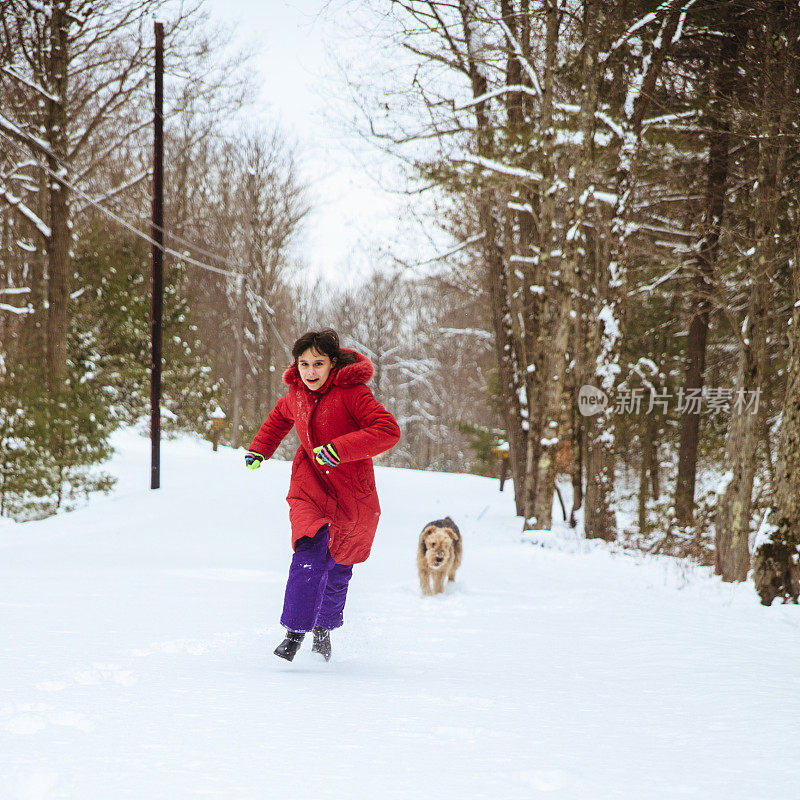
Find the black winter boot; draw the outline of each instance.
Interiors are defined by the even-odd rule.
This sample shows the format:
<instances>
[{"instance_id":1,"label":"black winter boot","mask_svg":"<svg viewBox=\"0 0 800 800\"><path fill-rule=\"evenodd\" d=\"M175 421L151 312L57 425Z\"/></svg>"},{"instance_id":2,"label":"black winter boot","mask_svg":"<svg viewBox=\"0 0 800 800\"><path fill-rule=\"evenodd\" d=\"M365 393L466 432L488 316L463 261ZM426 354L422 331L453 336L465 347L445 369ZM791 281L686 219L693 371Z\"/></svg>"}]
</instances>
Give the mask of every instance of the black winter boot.
<instances>
[{"instance_id":1,"label":"black winter boot","mask_svg":"<svg viewBox=\"0 0 800 800\"><path fill-rule=\"evenodd\" d=\"M291 662L298 651L305 636L305 632L287 630L286 637L278 646L275 650L274 654Z\"/></svg>"},{"instance_id":2,"label":"black winter boot","mask_svg":"<svg viewBox=\"0 0 800 800\"><path fill-rule=\"evenodd\" d=\"M324 658L326 662L330 661L332 649L331 650L330 631L318 625L313 630L313 641L312 652L321 654Z\"/></svg>"}]
</instances>

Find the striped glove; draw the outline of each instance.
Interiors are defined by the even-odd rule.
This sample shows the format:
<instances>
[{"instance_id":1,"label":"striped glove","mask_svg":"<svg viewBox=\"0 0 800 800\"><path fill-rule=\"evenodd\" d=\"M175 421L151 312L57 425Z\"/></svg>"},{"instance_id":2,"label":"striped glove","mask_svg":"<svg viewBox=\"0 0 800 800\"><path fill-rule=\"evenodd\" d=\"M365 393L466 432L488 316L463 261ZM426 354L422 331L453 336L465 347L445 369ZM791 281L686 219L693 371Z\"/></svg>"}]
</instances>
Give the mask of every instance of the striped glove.
<instances>
[{"instance_id":1,"label":"striped glove","mask_svg":"<svg viewBox=\"0 0 800 800\"><path fill-rule=\"evenodd\" d=\"M339 465L340 461L340 458L331 444L330 444L314 448L313 449L317 463L323 466L335 467Z\"/></svg>"},{"instance_id":2,"label":"striped glove","mask_svg":"<svg viewBox=\"0 0 800 800\"><path fill-rule=\"evenodd\" d=\"M263 461L264 460L264 456L258 453L250 451L245 456L245 463L247 468L253 470L258 469Z\"/></svg>"}]
</instances>

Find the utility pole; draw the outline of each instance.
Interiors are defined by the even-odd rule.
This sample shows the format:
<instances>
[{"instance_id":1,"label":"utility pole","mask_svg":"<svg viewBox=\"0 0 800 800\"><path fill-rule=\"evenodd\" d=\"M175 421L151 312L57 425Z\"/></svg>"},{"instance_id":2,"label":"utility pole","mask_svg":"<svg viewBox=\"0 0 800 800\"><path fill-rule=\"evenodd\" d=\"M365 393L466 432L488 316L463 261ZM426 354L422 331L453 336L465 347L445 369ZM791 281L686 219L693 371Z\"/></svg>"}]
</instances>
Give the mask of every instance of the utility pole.
<instances>
[{"instance_id":1,"label":"utility pole","mask_svg":"<svg viewBox=\"0 0 800 800\"><path fill-rule=\"evenodd\" d=\"M239 447L240 443L242 414L243 372L247 302L247 274L241 274L238 279L239 289L239 303L235 336L235 351L232 414L232 437L231 444L234 449ZM247 189L247 201L251 204L250 258L250 268L254 269L255 201L255 176L251 166L248 170Z\"/></svg>"},{"instance_id":2,"label":"utility pole","mask_svg":"<svg viewBox=\"0 0 800 800\"><path fill-rule=\"evenodd\" d=\"M231 444L234 449L240 447L240 435L242 415L242 363L244 356L244 332L246 321L247 289L247 277L243 274L238 277L239 293L239 304L235 334L235 349L232 420L232 437Z\"/></svg>"},{"instance_id":3,"label":"utility pole","mask_svg":"<svg viewBox=\"0 0 800 800\"><path fill-rule=\"evenodd\" d=\"M161 374L162 350L163 285L163 79L164 64L163 43L163 23L155 21L155 100L154 123L154 158L152 224L152 295L151 318L151 489L160 488Z\"/></svg>"}]
</instances>

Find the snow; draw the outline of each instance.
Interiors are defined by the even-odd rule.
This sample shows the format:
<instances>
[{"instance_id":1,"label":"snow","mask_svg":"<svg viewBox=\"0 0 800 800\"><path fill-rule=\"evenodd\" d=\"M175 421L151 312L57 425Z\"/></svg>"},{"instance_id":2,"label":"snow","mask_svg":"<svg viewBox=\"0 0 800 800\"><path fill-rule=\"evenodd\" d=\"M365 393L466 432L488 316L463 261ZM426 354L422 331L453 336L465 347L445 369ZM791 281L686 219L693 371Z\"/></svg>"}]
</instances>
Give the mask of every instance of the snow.
<instances>
[{"instance_id":1,"label":"snow","mask_svg":"<svg viewBox=\"0 0 800 800\"><path fill-rule=\"evenodd\" d=\"M617 123L607 114L601 111L595 111L595 117L605 123L620 140L624 139L624 130L622 126Z\"/></svg>"},{"instance_id":2,"label":"snow","mask_svg":"<svg viewBox=\"0 0 800 800\"><path fill-rule=\"evenodd\" d=\"M46 90L41 84L31 80L22 75L6 65L3 65L0 69L16 81L25 85L34 90L49 100L56 103L60 102L60 98L56 95Z\"/></svg>"},{"instance_id":3,"label":"snow","mask_svg":"<svg viewBox=\"0 0 800 800\"><path fill-rule=\"evenodd\" d=\"M490 99L510 93L517 93L529 95L538 98L541 96L541 91L537 91L529 86L520 84L518 85L508 85L500 87L473 98L465 102L456 104L453 111L458 111L473 107Z\"/></svg>"},{"instance_id":4,"label":"snow","mask_svg":"<svg viewBox=\"0 0 800 800\"><path fill-rule=\"evenodd\" d=\"M683 112L672 113L645 119L642 123L643 127L664 124L683 119L699 115L700 111L699 109L694 109Z\"/></svg>"},{"instance_id":5,"label":"snow","mask_svg":"<svg viewBox=\"0 0 800 800\"><path fill-rule=\"evenodd\" d=\"M542 174L534 171L507 165L495 160L479 156L468 154L454 158L454 161L472 164L501 174L533 181L538 182L542 180Z\"/></svg>"},{"instance_id":6,"label":"snow","mask_svg":"<svg viewBox=\"0 0 800 800\"><path fill-rule=\"evenodd\" d=\"M721 496L721 495L725 493L728 487L734 478L734 474L732 470L728 469L720 478L716 490L717 494Z\"/></svg>"},{"instance_id":7,"label":"snow","mask_svg":"<svg viewBox=\"0 0 800 800\"><path fill-rule=\"evenodd\" d=\"M768 521L772 509L767 508L763 514L761 522L754 538L753 547L754 552L760 548L772 542L774 534L778 531L778 527Z\"/></svg>"},{"instance_id":8,"label":"snow","mask_svg":"<svg viewBox=\"0 0 800 800\"><path fill-rule=\"evenodd\" d=\"M618 324L611 307L606 304L602 308L598 314L598 318L603 324L605 335L615 340L619 339L621 334Z\"/></svg>"},{"instance_id":9,"label":"snow","mask_svg":"<svg viewBox=\"0 0 800 800\"><path fill-rule=\"evenodd\" d=\"M51 234L50 228L23 202L21 197L17 197L6 189L1 189L0 195L5 199L7 203L13 206L37 228L43 237L49 238Z\"/></svg>"},{"instance_id":10,"label":"snow","mask_svg":"<svg viewBox=\"0 0 800 800\"><path fill-rule=\"evenodd\" d=\"M3 311L20 315L28 314L33 313L33 308L29 306L21 307L14 306L10 304L0 302L0 311Z\"/></svg>"},{"instance_id":11,"label":"snow","mask_svg":"<svg viewBox=\"0 0 800 800\"><path fill-rule=\"evenodd\" d=\"M521 533L511 491L489 478L381 468L375 473L384 512L371 559L355 568L344 628L334 633L332 663L313 661L307 644L291 665L271 655L282 634L278 621L289 560L286 496L290 463L270 460L257 471L244 470L242 453L186 437L162 442L162 490L149 491L149 440L128 430L116 435L111 471L120 477L115 491L70 514L22 525L0 520L0 796L4 798L341 798L382 798L611 800L617 798L732 800L796 796L796 760L791 747L800 732L800 693L795 669L800 655L797 606L762 607L751 585L725 585L708 571L664 558L642 557L591 542L559 523L555 531ZM427 521L452 514L464 536L464 564L446 594L422 599L415 575L417 535Z\"/></svg>"},{"instance_id":12,"label":"snow","mask_svg":"<svg viewBox=\"0 0 800 800\"><path fill-rule=\"evenodd\" d=\"M592 193L595 198L600 201L611 205L615 205L617 203L618 197L616 193L607 192L595 189L594 189Z\"/></svg>"},{"instance_id":13,"label":"snow","mask_svg":"<svg viewBox=\"0 0 800 800\"><path fill-rule=\"evenodd\" d=\"M611 50L612 52L617 49L628 40L631 35L638 30L656 19L656 13L650 13L647 14L627 29L624 35L617 39L611 46ZM660 6L658 10L662 10Z\"/></svg>"},{"instance_id":14,"label":"snow","mask_svg":"<svg viewBox=\"0 0 800 800\"><path fill-rule=\"evenodd\" d=\"M485 340L490 341L494 340L494 334L487 331L475 328L461 328L439 327L438 332L446 336L465 337L463 336L476 337Z\"/></svg>"},{"instance_id":15,"label":"snow","mask_svg":"<svg viewBox=\"0 0 800 800\"><path fill-rule=\"evenodd\" d=\"M516 37L506 23L504 19L498 17L497 22L500 24L507 39L511 44L520 64L527 74L534 90L540 97L543 95L542 85L530 59L525 56L524 51Z\"/></svg>"}]
</instances>

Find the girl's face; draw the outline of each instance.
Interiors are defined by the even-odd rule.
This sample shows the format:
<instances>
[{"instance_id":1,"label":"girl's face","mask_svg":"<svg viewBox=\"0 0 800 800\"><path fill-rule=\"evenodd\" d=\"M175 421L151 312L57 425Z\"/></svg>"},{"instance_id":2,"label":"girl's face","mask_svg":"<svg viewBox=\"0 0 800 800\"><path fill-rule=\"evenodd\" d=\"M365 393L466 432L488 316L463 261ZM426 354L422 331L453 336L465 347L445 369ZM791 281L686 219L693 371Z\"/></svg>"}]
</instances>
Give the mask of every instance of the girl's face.
<instances>
[{"instance_id":1,"label":"girl's face","mask_svg":"<svg viewBox=\"0 0 800 800\"><path fill-rule=\"evenodd\" d=\"M327 355L319 353L311 347L299 356L297 362L299 373L304 384L311 390L317 389L323 386L335 364Z\"/></svg>"}]
</instances>

